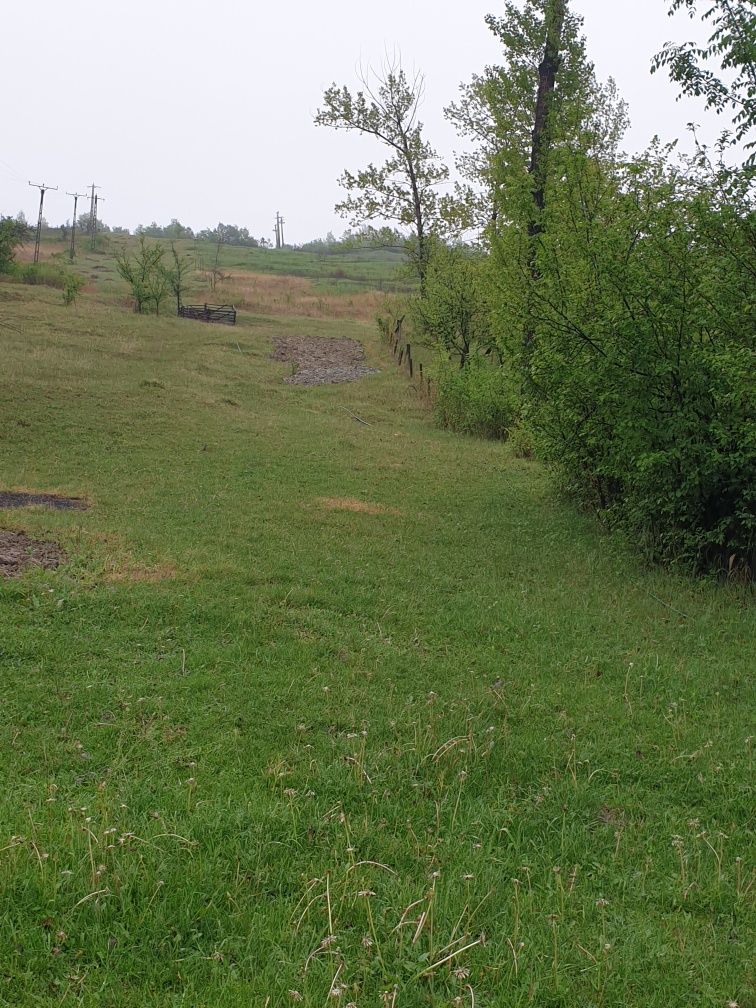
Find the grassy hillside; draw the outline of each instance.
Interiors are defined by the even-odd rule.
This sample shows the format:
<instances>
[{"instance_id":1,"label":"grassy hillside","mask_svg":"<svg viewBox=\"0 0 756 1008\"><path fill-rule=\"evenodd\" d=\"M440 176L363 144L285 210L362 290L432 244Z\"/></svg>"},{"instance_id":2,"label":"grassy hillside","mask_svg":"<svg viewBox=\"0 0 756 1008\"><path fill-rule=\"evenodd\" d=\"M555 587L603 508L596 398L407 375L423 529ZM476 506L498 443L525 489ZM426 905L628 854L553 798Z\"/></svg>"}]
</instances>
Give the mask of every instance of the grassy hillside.
<instances>
[{"instance_id":1,"label":"grassy hillside","mask_svg":"<svg viewBox=\"0 0 756 1008\"><path fill-rule=\"evenodd\" d=\"M0 584L0 1005L153 1008L306 1005L651 1008L753 1006L752 720L753 608L746 594L645 569L615 541L555 499L539 466L512 458L507 447L440 433L382 353L369 322L243 314L235 331L133 314L94 292L65 310L56 291L1 285L0 315L16 327L0 329L0 489L56 491L88 497L87 512L0 511L0 525L61 542L70 559L60 568ZM303 388L282 384L290 368L268 359L276 334L361 338L380 374L349 385Z\"/></svg>"}]
</instances>

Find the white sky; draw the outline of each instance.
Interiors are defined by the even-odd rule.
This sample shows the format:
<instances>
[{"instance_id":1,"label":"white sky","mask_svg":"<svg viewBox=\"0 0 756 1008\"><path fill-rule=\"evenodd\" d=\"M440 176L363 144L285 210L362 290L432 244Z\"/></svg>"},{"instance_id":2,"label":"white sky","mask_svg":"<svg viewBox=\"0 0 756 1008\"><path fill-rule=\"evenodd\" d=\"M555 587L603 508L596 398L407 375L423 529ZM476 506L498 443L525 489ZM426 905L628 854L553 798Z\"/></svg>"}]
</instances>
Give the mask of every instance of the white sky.
<instances>
[{"instance_id":1,"label":"white sky","mask_svg":"<svg viewBox=\"0 0 756 1008\"><path fill-rule=\"evenodd\" d=\"M247 226L254 235L271 237L275 212L280 209L286 220L286 241L300 242L346 228L332 208L341 195L336 179L345 166L355 169L382 154L370 140L313 127L312 121L324 89L332 82L354 84L357 64L378 64L386 50L400 50L405 67L424 71L427 91L423 114L428 139L449 159L458 143L441 110L456 94L458 84L499 57L496 42L483 22L484 14L501 12L499 0L179 0L3 0L0 93L4 96L0 145L0 214L24 210L30 220L36 219L38 192L27 185L28 180L61 186L46 196L45 215L54 224L70 218L72 201L63 192L83 191L93 181L102 187L101 217L110 224L167 223L173 216L196 229L222 221ZM705 115L699 102L675 102L676 92L664 74L649 75L650 59L666 40L687 38L701 29L682 16L670 21L665 0L572 0L573 9L584 16L590 54L602 79L612 74L629 105L633 125L627 144L629 150L643 148L655 132L665 139L685 136L686 122L705 123L702 135L711 140L724 124Z\"/></svg>"}]
</instances>

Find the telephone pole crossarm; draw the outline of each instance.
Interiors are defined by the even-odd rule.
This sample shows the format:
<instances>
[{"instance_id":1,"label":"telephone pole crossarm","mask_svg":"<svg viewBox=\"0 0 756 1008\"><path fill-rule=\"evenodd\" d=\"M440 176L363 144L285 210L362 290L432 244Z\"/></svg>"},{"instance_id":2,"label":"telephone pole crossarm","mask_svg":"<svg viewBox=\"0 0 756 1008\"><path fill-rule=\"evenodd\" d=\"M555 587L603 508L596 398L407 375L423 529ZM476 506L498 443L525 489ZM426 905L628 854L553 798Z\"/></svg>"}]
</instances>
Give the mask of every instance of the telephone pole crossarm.
<instances>
[{"instance_id":1,"label":"telephone pole crossarm","mask_svg":"<svg viewBox=\"0 0 756 1008\"><path fill-rule=\"evenodd\" d=\"M47 191L57 191L58 187L47 186L46 184L37 184L29 181L29 185L40 189L40 199L38 219L35 239L34 264L38 263L39 259L41 238L41 233L43 214L44 197Z\"/></svg>"}]
</instances>

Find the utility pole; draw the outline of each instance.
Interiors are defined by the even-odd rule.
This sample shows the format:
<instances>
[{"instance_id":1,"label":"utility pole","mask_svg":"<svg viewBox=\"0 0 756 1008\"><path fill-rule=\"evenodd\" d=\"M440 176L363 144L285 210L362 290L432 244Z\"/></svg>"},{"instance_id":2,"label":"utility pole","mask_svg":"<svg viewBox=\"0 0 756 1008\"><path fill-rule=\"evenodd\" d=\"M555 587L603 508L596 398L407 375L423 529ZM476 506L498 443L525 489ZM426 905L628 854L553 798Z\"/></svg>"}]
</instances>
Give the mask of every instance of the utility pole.
<instances>
[{"instance_id":1,"label":"utility pole","mask_svg":"<svg viewBox=\"0 0 756 1008\"><path fill-rule=\"evenodd\" d=\"M275 249L281 249L284 245L284 237L283 226L285 221L277 210L276 217L276 222L274 231L276 242Z\"/></svg>"},{"instance_id":2,"label":"utility pole","mask_svg":"<svg viewBox=\"0 0 756 1008\"><path fill-rule=\"evenodd\" d=\"M93 252L96 248L96 241L98 217L98 203L101 201L105 201L103 197L99 197L96 193L94 196L93 208L93 212L91 224L92 233L91 246Z\"/></svg>"},{"instance_id":3,"label":"utility pole","mask_svg":"<svg viewBox=\"0 0 756 1008\"><path fill-rule=\"evenodd\" d=\"M101 188L92 183L90 190L90 208L88 229L88 233L91 235L94 233L95 227L94 223L96 210L95 199L95 189Z\"/></svg>"},{"instance_id":4,"label":"utility pole","mask_svg":"<svg viewBox=\"0 0 756 1008\"><path fill-rule=\"evenodd\" d=\"M35 242L34 261L35 265L39 261L43 207L45 192L49 190L57 191L58 187L50 187L43 184L37 184L29 182L30 186L40 189L40 200L39 211Z\"/></svg>"},{"instance_id":5,"label":"utility pole","mask_svg":"<svg viewBox=\"0 0 756 1008\"><path fill-rule=\"evenodd\" d=\"M79 198L83 198L85 194L71 193L65 193L74 198L74 205L71 231L70 252L70 259L73 263L75 256L75 234L77 223L77 206Z\"/></svg>"}]
</instances>

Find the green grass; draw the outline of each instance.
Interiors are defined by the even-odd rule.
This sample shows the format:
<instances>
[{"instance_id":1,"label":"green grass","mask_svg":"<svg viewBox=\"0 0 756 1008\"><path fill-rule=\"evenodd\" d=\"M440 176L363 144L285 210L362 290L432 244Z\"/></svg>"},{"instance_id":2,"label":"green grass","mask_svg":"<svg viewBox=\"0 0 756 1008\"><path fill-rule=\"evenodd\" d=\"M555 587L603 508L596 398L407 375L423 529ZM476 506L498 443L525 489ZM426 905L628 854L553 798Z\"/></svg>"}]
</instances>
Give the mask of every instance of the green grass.
<instances>
[{"instance_id":1,"label":"green grass","mask_svg":"<svg viewBox=\"0 0 756 1008\"><path fill-rule=\"evenodd\" d=\"M0 524L61 540L71 557L67 566L0 585L0 1005L129 1008L347 1005L610 1008L754 1007L752 818L753 607L744 593L645 569L621 545L555 499L540 467L513 458L507 447L437 431L367 325L243 317L235 331L128 313L89 297L65 310L56 291L2 286L2 315L19 329L0 331L0 481L2 486L87 494L94 505L87 513L0 512ZM281 384L288 367L269 361L270 341L278 332L362 338L382 374L355 384L307 390ZM326 509L321 498L353 498L385 506L380 514Z\"/></svg>"},{"instance_id":2,"label":"green grass","mask_svg":"<svg viewBox=\"0 0 756 1008\"><path fill-rule=\"evenodd\" d=\"M197 274L190 286L197 287L199 278L214 266L217 252L219 269L226 270L299 277L313 281L315 289L325 294L349 295L376 290L388 293L407 293L416 290L416 283L406 270L406 258L403 253L381 249L358 249L330 254L284 249L280 250L247 248L242 246L222 245L219 254L215 243L205 241L178 240L174 244L196 267ZM97 250L92 250L86 235L79 235L74 268L96 287L99 295L109 301L128 298L128 288L117 272L113 253L124 244L131 249L136 247L137 239L116 237L101 243ZM52 252L62 264L69 265L68 245L61 242L45 242L42 251ZM170 240L149 238L149 242L158 242L170 250Z\"/></svg>"}]
</instances>

